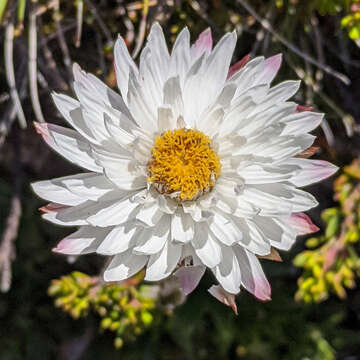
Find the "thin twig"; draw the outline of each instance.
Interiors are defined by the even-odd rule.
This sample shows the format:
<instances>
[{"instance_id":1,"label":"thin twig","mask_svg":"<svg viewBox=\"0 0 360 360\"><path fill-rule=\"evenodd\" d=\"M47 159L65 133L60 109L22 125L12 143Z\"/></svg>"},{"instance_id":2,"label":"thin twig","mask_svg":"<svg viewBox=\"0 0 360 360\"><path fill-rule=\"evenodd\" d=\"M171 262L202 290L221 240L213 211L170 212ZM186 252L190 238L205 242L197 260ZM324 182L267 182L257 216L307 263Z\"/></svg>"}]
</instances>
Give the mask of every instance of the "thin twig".
<instances>
[{"instance_id":1,"label":"thin twig","mask_svg":"<svg viewBox=\"0 0 360 360\"><path fill-rule=\"evenodd\" d=\"M53 32L43 38L40 43L41 46L48 43L49 42L53 40L57 37L57 34ZM65 33L76 28L77 25L75 21L71 23L67 25L66 25L61 29L63 29L63 33Z\"/></svg>"},{"instance_id":2,"label":"thin twig","mask_svg":"<svg viewBox=\"0 0 360 360\"><path fill-rule=\"evenodd\" d=\"M128 46L133 43L135 37L135 33L134 26L132 22L127 15L124 7L122 5L119 9L120 14L125 27L126 27L127 31L125 37L125 42L126 42Z\"/></svg>"},{"instance_id":3,"label":"thin twig","mask_svg":"<svg viewBox=\"0 0 360 360\"><path fill-rule=\"evenodd\" d=\"M10 212L7 219L6 226L4 233L3 232L0 248L0 274L1 272L0 288L1 292L6 292L10 289L12 273L11 272L11 264L15 257L15 251L13 242L16 240L17 236L18 228L19 224L19 220L21 216L21 204L19 195L15 194L11 201Z\"/></svg>"},{"instance_id":4,"label":"thin twig","mask_svg":"<svg viewBox=\"0 0 360 360\"><path fill-rule=\"evenodd\" d=\"M71 67L72 63L68 46L65 39L63 30L61 25L60 16L59 4L59 0L56 0L54 6L54 18L56 26L56 32L59 45L63 55L63 60L64 64L66 67L68 75L68 78L71 79L72 77L72 69Z\"/></svg>"},{"instance_id":5,"label":"thin twig","mask_svg":"<svg viewBox=\"0 0 360 360\"><path fill-rule=\"evenodd\" d=\"M148 0L144 0L143 3L143 7L142 16L139 27L139 30L136 42L135 47L132 54L132 58L136 58L140 51L144 42L146 29L147 16L148 14L149 2Z\"/></svg>"},{"instance_id":6,"label":"thin twig","mask_svg":"<svg viewBox=\"0 0 360 360\"><path fill-rule=\"evenodd\" d=\"M86 0L87 4L88 3L90 10L107 40L107 44L111 46L113 45L113 39L112 35L110 31L100 16L95 5L93 4L91 0Z\"/></svg>"},{"instance_id":7,"label":"thin twig","mask_svg":"<svg viewBox=\"0 0 360 360\"><path fill-rule=\"evenodd\" d=\"M0 148L4 144L6 137L10 131L15 120L17 115L16 107L14 105L12 101L10 101L0 121ZM20 101L23 101L27 94L26 88L27 88L28 77L26 75L26 59L24 56L21 63L19 67L18 78L22 79L20 84L19 91L19 95Z\"/></svg>"},{"instance_id":8,"label":"thin twig","mask_svg":"<svg viewBox=\"0 0 360 360\"><path fill-rule=\"evenodd\" d=\"M40 41L41 48L46 61L43 65L39 60L39 67L43 69L43 73L45 69L45 67L50 69L50 71L46 71L46 76L49 77L53 78L58 85L60 89L64 90L68 90L68 86L67 83L62 77L56 65L56 63L48 46L46 41ZM41 21L41 18L39 18L39 21Z\"/></svg>"},{"instance_id":9,"label":"thin twig","mask_svg":"<svg viewBox=\"0 0 360 360\"><path fill-rule=\"evenodd\" d=\"M14 66L13 59L13 47L14 31L14 27L12 23L10 23L6 26L5 41L5 47L4 51L5 59L5 70L7 81L10 91L10 95L15 108L20 127L25 129L27 125L25 117L22 107L18 92L16 86Z\"/></svg>"},{"instance_id":10,"label":"thin twig","mask_svg":"<svg viewBox=\"0 0 360 360\"><path fill-rule=\"evenodd\" d=\"M96 44L96 46L98 51L99 57L99 66L103 77L106 77L106 66L105 62L103 45L102 41L101 36L97 31L95 34Z\"/></svg>"},{"instance_id":11,"label":"thin twig","mask_svg":"<svg viewBox=\"0 0 360 360\"><path fill-rule=\"evenodd\" d=\"M314 33L315 40L315 44L318 60L321 64L325 65L325 57L323 47L323 43L321 33L318 24L318 20L314 15L311 19L311 23ZM319 69L317 74L316 75L316 79L320 81L323 77L323 73L321 69Z\"/></svg>"},{"instance_id":12,"label":"thin twig","mask_svg":"<svg viewBox=\"0 0 360 360\"><path fill-rule=\"evenodd\" d=\"M44 122L44 117L41 108L38 94L37 77L37 40L36 17L37 15L35 10L30 12L29 21L29 52L28 61L29 81L30 95L33 107L34 112L38 122Z\"/></svg>"},{"instance_id":13,"label":"thin twig","mask_svg":"<svg viewBox=\"0 0 360 360\"><path fill-rule=\"evenodd\" d=\"M9 100L10 98L10 97L9 93L4 93L0 94L0 104L5 102Z\"/></svg>"},{"instance_id":14,"label":"thin twig","mask_svg":"<svg viewBox=\"0 0 360 360\"><path fill-rule=\"evenodd\" d=\"M83 0L77 0L76 3L77 12L76 15L77 25L75 37L75 47L79 48L81 43L82 28L83 22Z\"/></svg>"},{"instance_id":15,"label":"thin twig","mask_svg":"<svg viewBox=\"0 0 360 360\"><path fill-rule=\"evenodd\" d=\"M347 76L331 68L330 66L321 64L321 63L309 55L304 53L297 47L288 41L280 34L274 30L272 26L268 20L264 19L244 0L236 0L239 4L249 12L255 19L255 20L259 22L263 28L270 32L273 36L291 51L298 55L300 57L307 60L310 63L316 66L321 69L325 72L332 76L333 76L341 81L346 85L350 85L351 81Z\"/></svg>"},{"instance_id":16,"label":"thin twig","mask_svg":"<svg viewBox=\"0 0 360 360\"><path fill-rule=\"evenodd\" d=\"M18 230L22 211L20 196L21 190L21 175L20 152L19 145L16 140L18 140L17 132L15 130L14 139L14 181L15 187L13 196L10 205L10 211L6 223L5 230L2 235L0 246L0 292L6 292L10 289L12 276L11 265L12 262L15 258L15 244L14 244L18 234Z\"/></svg>"}]
</instances>

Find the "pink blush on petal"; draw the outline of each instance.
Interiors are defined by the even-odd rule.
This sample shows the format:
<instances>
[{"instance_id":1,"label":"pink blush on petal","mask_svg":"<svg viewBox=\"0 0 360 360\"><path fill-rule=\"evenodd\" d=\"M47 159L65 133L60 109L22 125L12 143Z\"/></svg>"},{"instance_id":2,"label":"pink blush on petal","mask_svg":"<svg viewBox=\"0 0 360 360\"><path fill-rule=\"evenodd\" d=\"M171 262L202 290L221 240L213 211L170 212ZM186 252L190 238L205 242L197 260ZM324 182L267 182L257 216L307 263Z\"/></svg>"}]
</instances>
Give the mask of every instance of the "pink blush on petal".
<instances>
[{"instance_id":1,"label":"pink blush on petal","mask_svg":"<svg viewBox=\"0 0 360 360\"><path fill-rule=\"evenodd\" d=\"M290 224L293 226L294 230L296 230L299 236L300 235L304 235L316 232L320 230L312 221L309 216L304 213L293 213L289 219Z\"/></svg>"},{"instance_id":2,"label":"pink blush on petal","mask_svg":"<svg viewBox=\"0 0 360 360\"><path fill-rule=\"evenodd\" d=\"M221 302L225 305L231 307L235 314L238 315L237 305L236 304L235 299L235 295L227 292L219 285L212 285L208 290L209 293L213 296L219 301Z\"/></svg>"},{"instance_id":3,"label":"pink blush on petal","mask_svg":"<svg viewBox=\"0 0 360 360\"><path fill-rule=\"evenodd\" d=\"M205 266L184 266L180 268L173 274L179 279L180 285L180 286L184 294L184 295L188 295L193 291L195 290L205 272L206 268Z\"/></svg>"},{"instance_id":4,"label":"pink blush on petal","mask_svg":"<svg viewBox=\"0 0 360 360\"><path fill-rule=\"evenodd\" d=\"M193 54L195 58L199 57L204 51L208 54L211 52L213 44L212 36L210 27L209 29L208 27L207 29L203 31L195 42L192 48Z\"/></svg>"}]
</instances>

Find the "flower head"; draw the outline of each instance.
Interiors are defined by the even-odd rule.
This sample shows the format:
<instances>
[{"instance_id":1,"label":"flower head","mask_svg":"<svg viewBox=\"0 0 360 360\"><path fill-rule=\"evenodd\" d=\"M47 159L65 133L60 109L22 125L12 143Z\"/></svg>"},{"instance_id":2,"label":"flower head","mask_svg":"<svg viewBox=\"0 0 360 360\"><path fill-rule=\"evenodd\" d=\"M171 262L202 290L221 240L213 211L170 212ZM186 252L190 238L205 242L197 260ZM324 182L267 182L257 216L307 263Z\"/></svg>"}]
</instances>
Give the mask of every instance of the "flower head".
<instances>
[{"instance_id":1,"label":"flower head","mask_svg":"<svg viewBox=\"0 0 360 360\"><path fill-rule=\"evenodd\" d=\"M146 267L145 281L158 281L175 273L185 294L190 293L198 284L208 266L221 286L213 288L210 293L233 307L232 294L239 293L241 285L262 300L270 299L270 288L257 257L277 258L274 248L288 251L298 235L314 231L316 227L303 212L317 205L315 197L298 188L330 176L337 168L324 161L303 159L296 156L312 146L314 136L307 134L319 125L324 115L309 111L289 100L299 89L299 81L286 81L270 88L281 63L281 54L267 59L258 57L250 61L248 56L230 68L230 63L237 39L235 33L226 33L213 50L210 30L205 30L191 47L187 28L179 33L170 55L161 27L154 23L141 54L139 68L132 59L121 36L115 44L115 70L121 96L93 76L82 71L78 65L74 65L74 89L78 100L59 94L53 95L56 106L74 130L49 124L36 124L37 130L51 147L69 160L87 171L79 174L35 183L32 187L38 195L52 203L42 208L45 219L65 226L79 226L79 230L62 240L54 250L64 254L84 254L92 252L113 257L103 275L106 281L122 281Z\"/></svg>"}]
</instances>

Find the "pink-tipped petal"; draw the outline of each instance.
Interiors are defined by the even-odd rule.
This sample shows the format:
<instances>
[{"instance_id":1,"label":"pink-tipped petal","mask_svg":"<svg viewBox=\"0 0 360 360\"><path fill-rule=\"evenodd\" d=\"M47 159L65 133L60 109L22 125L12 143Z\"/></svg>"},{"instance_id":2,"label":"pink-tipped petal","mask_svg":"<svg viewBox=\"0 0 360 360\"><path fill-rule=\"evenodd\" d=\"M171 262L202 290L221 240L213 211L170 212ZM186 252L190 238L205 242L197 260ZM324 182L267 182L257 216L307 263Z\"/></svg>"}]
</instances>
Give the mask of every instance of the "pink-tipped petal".
<instances>
[{"instance_id":1,"label":"pink-tipped petal","mask_svg":"<svg viewBox=\"0 0 360 360\"><path fill-rule=\"evenodd\" d=\"M271 288L269 283L264 273L260 263L258 259L254 254L247 250L239 246L233 248L235 253L238 258L238 261L241 266L241 282L245 289L251 293L261 301L266 301L271 300Z\"/></svg>"},{"instance_id":2,"label":"pink-tipped petal","mask_svg":"<svg viewBox=\"0 0 360 360\"><path fill-rule=\"evenodd\" d=\"M320 230L312 221L309 216L304 213L294 213L289 217L287 221L290 226L296 231L298 235L303 235L310 234L316 232Z\"/></svg>"},{"instance_id":3,"label":"pink-tipped petal","mask_svg":"<svg viewBox=\"0 0 360 360\"><path fill-rule=\"evenodd\" d=\"M296 113L297 112L312 111L313 109L313 107L311 106L306 106L298 105L296 109Z\"/></svg>"},{"instance_id":4,"label":"pink-tipped petal","mask_svg":"<svg viewBox=\"0 0 360 360\"><path fill-rule=\"evenodd\" d=\"M42 136L43 140L50 146L52 147L55 146L55 142L49 131L48 126L48 124L46 123L33 122L35 129L38 134Z\"/></svg>"},{"instance_id":5,"label":"pink-tipped petal","mask_svg":"<svg viewBox=\"0 0 360 360\"><path fill-rule=\"evenodd\" d=\"M251 55L249 54L247 54L239 61L230 67L229 70L227 77L227 79L231 78L231 77L247 64L250 59Z\"/></svg>"},{"instance_id":6,"label":"pink-tipped petal","mask_svg":"<svg viewBox=\"0 0 360 360\"><path fill-rule=\"evenodd\" d=\"M49 203L48 205L40 207L38 210L44 213L48 213L57 212L60 210L68 208L69 206L61 204L53 203Z\"/></svg>"},{"instance_id":7,"label":"pink-tipped petal","mask_svg":"<svg viewBox=\"0 0 360 360\"><path fill-rule=\"evenodd\" d=\"M205 266L184 266L180 268L173 274L179 279L181 289L185 296L189 295L191 292L195 290L205 272L206 268Z\"/></svg>"},{"instance_id":8,"label":"pink-tipped petal","mask_svg":"<svg viewBox=\"0 0 360 360\"><path fill-rule=\"evenodd\" d=\"M262 72L259 76L259 80L263 83L267 83L268 84L272 82L272 81L275 77L281 65L282 61L282 54L278 54L266 59L265 60L264 68Z\"/></svg>"},{"instance_id":9,"label":"pink-tipped petal","mask_svg":"<svg viewBox=\"0 0 360 360\"><path fill-rule=\"evenodd\" d=\"M235 314L238 315L237 306L235 300L235 295L227 292L219 285L212 285L208 290L209 293L213 296L219 301L223 303L225 305L231 307Z\"/></svg>"},{"instance_id":10,"label":"pink-tipped petal","mask_svg":"<svg viewBox=\"0 0 360 360\"><path fill-rule=\"evenodd\" d=\"M202 55L204 51L205 53L206 51L207 55L211 52L213 44L212 36L210 27L209 29L208 27L207 29L203 31L193 45L191 49L191 54L194 59L196 59Z\"/></svg>"},{"instance_id":11,"label":"pink-tipped petal","mask_svg":"<svg viewBox=\"0 0 360 360\"><path fill-rule=\"evenodd\" d=\"M79 230L71 234L59 242L56 247L52 249L52 251L63 254L70 255L75 255L86 254L90 253L95 252L99 245L106 235L108 231L101 229L95 229L91 227L83 226L79 228Z\"/></svg>"},{"instance_id":12,"label":"pink-tipped petal","mask_svg":"<svg viewBox=\"0 0 360 360\"><path fill-rule=\"evenodd\" d=\"M299 169L298 173L293 176L289 181L298 187L306 186L313 183L318 182L327 178L334 174L338 169L338 167L326 161L320 160L314 160L297 158L286 160L286 165L295 165Z\"/></svg>"}]
</instances>

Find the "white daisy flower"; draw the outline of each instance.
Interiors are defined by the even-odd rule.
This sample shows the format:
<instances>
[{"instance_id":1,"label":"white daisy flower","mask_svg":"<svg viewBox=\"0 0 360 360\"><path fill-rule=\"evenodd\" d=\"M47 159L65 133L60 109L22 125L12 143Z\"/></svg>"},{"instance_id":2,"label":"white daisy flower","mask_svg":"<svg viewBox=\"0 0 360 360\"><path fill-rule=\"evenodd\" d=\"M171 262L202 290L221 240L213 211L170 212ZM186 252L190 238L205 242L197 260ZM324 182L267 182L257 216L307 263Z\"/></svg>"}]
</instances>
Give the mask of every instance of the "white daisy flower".
<instances>
[{"instance_id":1,"label":"white daisy flower","mask_svg":"<svg viewBox=\"0 0 360 360\"><path fill-rule=\"evenodd\" d=\"M267 59L259 57L249 61L248 56L230 68L230 63L237 39L235 32L225 34L213 49L210 29L205 30L191 47L188 28L179 33L170 55L160 25L156 23L152 27L138 67L133 61L122 38L117 39L114 51L116 76L121 96L92 75L82 71L78 65L74 65L74 90L78 100L61 94L52 95L56 106L74 130L46 123L36 123L36 129L53 149L70 161L88 172L34 183L33 188L37 194L52 203L42 208L44 218L56 224L68 226L79 226L79 230L62 240L53 251L76 256L93 252L113 257L103 274L105 281L121 281L146 268L146 281L160 281L175 272L186 295L197 286L206 268L210 268L220 285L212 288L209 292L231 306L231 294L237 294L242 286L261 300L270 299L270 287L259 262L258 257L276 258L277 254L273 249L289 250L298 235L313 232L317 228L303 212L317 205L316 198L299 188L330 176L338 169L328 162L295 157L313 145L314 136L307 134L319 125L324 115L298 108L297 104L289 100L298 90L300 81L286 81L270 88L281 62L281 54Z\"/></svg>"}]
</instances>

